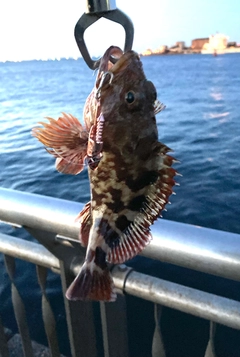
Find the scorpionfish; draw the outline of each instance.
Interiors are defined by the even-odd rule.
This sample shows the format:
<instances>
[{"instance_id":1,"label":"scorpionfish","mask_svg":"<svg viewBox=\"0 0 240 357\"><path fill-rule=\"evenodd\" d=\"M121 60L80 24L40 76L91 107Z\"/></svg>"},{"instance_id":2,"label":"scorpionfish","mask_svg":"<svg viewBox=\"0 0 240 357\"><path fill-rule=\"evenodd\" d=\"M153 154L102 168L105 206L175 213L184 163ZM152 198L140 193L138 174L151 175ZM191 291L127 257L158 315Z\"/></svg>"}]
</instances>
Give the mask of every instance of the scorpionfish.
<instances>
[{"instance_id":1,"label":"scorpionfish","mask_svg":"<svg viewBox=\"0 0 240 357\"><path fill-rule=\"evenodd\" d=\"M87 203L76 219L80 224L80 243L87 248L85 260L79 273L66 292L66 297L71 300L83 300L114 301L117 297L108 263L118 264L130 259L140 253L151 240L150 226L159 217L173 191L175 171L171 164L176 160L167 153L172 150L158 140L158 133L155 115L163 109L164 105L157 100L156 90L152 82L146 79L139 55L131 50L124 53L117 47L111 46L105 53L101 60L94 88L86 101L84 112L84 126L73 116L65 113L57 120L48 117L49 123L41 123L43 127L33 128L33 135L44 144L48 152L56 157L56 167L58 171L69 174L77 174L83 170L84 164L88 166L91 196L91 201Z\"/></svg>"}]
</instances>

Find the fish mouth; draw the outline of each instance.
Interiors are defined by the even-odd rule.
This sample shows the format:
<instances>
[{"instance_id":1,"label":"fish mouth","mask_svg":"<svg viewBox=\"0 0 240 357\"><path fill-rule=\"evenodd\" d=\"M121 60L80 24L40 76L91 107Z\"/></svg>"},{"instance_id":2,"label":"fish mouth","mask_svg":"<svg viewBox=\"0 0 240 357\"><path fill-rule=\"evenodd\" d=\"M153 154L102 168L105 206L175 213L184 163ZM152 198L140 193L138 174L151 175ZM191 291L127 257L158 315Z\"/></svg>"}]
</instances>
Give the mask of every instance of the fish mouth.
<instances>
[{"instance_id":1,"label":"fish mouth","mask_svg":"<svg viewBox=\"0 0 240 357\"><path fill-rule=\"evenodd\" d=\"M134 60L138 60L140 59L138 54L135 52L131 50L122 54L122 56L117 60L115 64L113 64L109 70L110 71L111 71L113 75L117 73L126 69L130 63Z\"/></svg>"},{"instance_id":2,"label":"fish mouth","mask_svg":"<svg viewBox=\"0 0 240 357\"><path fill-rule=\"evenodd\" d=\"M112 46L108 48L108 49L104 54L101 60L99 68L99 73L108 71L119 61L123 54L123 52L119 47L115 46Z\"/></svg>"},{"instance_id":3,"label":"fish mouth","mask_svg":"<svg viewBox=\"0 0 240 357\"><path fill-rule=\"evenodd\" d=\"M121 70L125 69L130 61L134 58L139 59L139 55L135 52L131 50L128 51L124 53L119 47L115 46L111 46L105 53L103 57L102 58L99 69L99 72L105 72L110 71L114 74L120 70Z\"/></svg>"},{"instance_id":4,"label":"fish mouth","mask_svg":"<svg viewBox=\"0 0 240 357\"><path fill-rule=\"evenodd\" d=\"M115 46L110 46L103 56L100 63L98 74L96 81L96 88L98 93L103 88L101 87L107 83L105 82L111 83L113 77L120 72L124 71L129 65L132 61L140 59L138 54L135 52L131 50L124 53L119 47ZM105 80L106 76L106 74L110 74L110 80L108 77L108 81Z\"/></svg>"}]
</instances>

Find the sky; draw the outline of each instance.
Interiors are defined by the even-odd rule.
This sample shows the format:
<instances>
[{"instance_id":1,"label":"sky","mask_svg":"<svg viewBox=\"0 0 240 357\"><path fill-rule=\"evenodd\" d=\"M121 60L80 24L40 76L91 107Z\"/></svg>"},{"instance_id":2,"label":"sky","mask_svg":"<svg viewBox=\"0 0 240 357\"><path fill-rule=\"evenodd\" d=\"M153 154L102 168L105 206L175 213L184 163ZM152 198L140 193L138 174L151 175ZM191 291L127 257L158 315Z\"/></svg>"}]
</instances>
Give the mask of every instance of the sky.
<instances>
[{"instance_id":1,"label":"sky","mask_svg":"<svg viewBox=\"0 0 240 357\"><path fill-rule=\"evenodd\" d=\"M195 38L208 37L212 34L219 32L229 36L229 41L235 41L240 43L240 0L133 0L116 0L117 7L128 15L134 24L134 39L133 50L141 52L149 48L155 49L163 45L172 46L177 41L185 41L187 46L191 46L191 40ZM85 12L86 0L1 0L0 5L0 61L14 61L68 57L78 58L80 54L74 38L74 27L81 15ZM86 30L84 38L91 56L101 56L110 45L116 45L123 48L125 37L125 33L121 25L104 19L100 19Z\"/></svg>"}]
</instances>

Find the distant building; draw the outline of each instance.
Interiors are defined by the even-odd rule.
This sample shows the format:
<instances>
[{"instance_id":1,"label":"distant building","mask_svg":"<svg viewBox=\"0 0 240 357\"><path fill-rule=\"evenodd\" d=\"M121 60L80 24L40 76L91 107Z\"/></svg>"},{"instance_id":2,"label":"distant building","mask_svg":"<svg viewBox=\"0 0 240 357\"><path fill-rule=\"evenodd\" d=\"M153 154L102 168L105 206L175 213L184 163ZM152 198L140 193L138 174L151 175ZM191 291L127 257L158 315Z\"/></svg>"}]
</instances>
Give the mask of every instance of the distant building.
<instances>
[{"instance_id":1,"label":"distant building","mask_svg":"<svg viewBox=\"0 0 240 357\"><path fill-rule=\"evenodd\" d=\"M152 50L150 49L145 50L144 53L143 51L141 55L144 56L148 56L152 55Z\"/></svg>"},{"instance_id":2,"label":"distant building","mask_svg":"<svg viewBox=\"0 0 240 357\"><path fill-rule=\"evenodd\" d=\"M227 45L227 47L237 47L237 43L234 41L230 42L228 42Z\"/></svg>"},{"instance_id":3,"label":"distant building","mask_svg":"<svg viewBox=\"0 0 240 357\"><path fill-rule=\"evenodd\" d=\"M209 42L203 46L201 53L204 54L220 54L225 53L226 47L227 49L228 40L228 36L224 35L225 34L216 33L215 35L211 35L209 38Z\"/></svg>"},{"instance_id":4,"label":"distant building","mask_svg":"<svg viewBox=\"0 0 240 357\"><path fill-rule=\"evenodd\" d=\"M183 41L177 41L175 45L169 48L169 52L173 54L173 53L177 54L179 53L183 53L185 49L185 42Z\"/></svg>"},{"instance_id":5,"label":"distant building","mask_svg":"<svg viewBox=\"0 0 240 357\"><path fill-rule=\"evenodd\" d=\"M176 48L177 46L179 50L182 51L184 50L185 46L185 41L179 41L177 42L176 43Z\"/></svg>"},{"instance_id":6,"label":"distant building","mask_svg":"<svg viewBox=\"0 0 240 357\"><path fill-rule=\"evenodd\" d=\"M166 52L167 50L167 46L165 45L163 45L158 48L152 51L154 52L151 53L156 54L162 54Z\"/></svg>"},{"instance_id":7,"label":"distant building","mask_svg":"<svg viewBox=\"0 0 240 357\"><path fill-rule=\"evenodd\" d=\"M163 45L158 48L153 50L152 49L148 49L141 53L142 56L146 56L157 55L166 53L168 51L168 47L165 45Z\"/></svg>"},{"instance_id":8,"label":"distant building","mask_svg":"<svg viewBox=\"0 0 240 357\"><path fill-rule=\"evenodd\" d=\"M196 39L192 40L191 47L192 50L195 51L201 51L203 47L206 43L209 43L209 38L198 38L200 39Z\"/></svg>"}]
</instances>

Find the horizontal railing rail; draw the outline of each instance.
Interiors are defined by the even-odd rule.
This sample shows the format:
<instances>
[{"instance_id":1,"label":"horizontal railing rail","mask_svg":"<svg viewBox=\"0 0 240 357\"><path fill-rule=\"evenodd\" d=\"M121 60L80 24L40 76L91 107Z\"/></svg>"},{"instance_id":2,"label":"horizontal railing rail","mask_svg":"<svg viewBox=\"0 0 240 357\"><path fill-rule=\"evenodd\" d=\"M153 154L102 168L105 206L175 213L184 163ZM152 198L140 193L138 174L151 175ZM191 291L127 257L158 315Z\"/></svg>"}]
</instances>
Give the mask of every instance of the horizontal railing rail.
<instances>
[{"instance_id":1,"label":"horizontal railing rail","mask_svg":"<svg viewBox=\"0 0 240 357\"><path fill-rule=\"evenodd\" d=\"M150 276L137 272L123 264L115 266L112 272L115 286L121 291L144 299L159 304L178 309L184 312L208 319L212 321L218 322L233 328L240 329L240 302L235 301L191 288ZM0 234L0 251L5 254L31 262L37 265L45 266L58 272L60 266L58 260L45 248L39 244L22 240L4 234Z\"/></svg>"},{"instance_id":2,"label":"horizontal railing rail","mask_svg":"<svg viewBox=\"0 0 240 357\"><path fill-rule=\"evenodd\" d=\"M153 239L149 246L145 248L142 254L143 256L195 270L235 280L240 282L240 235L228 232L221 231L160 219L152 227L152 231ZM78 244L79 224L75 222L75 218L83 207L83 204L70 201L12 190L0 188L0 220L10 223L17 226L25 226L30 228L43 230L74 239Z\"/></svg>"},{"instance_id":3,"label":"horizontal railing rail","mask_svg":"<svg viewBox=\"0 0 240 357\"><path fill-rule=\"evenodd\" d=\"M84 259L85 250L81 246L78 239L79 226L75 219L84 204L49 197L1 188L0 193L0 220L15 227L23 227L42 244L37 243L0 233L0 251L4 254L6 267L11 281L15 315L24 316L23 304L14 281L14 258L20 258L36 265L39 283L43 294L43 307L44 324L53 356L59 356L59 352L53 332L55 328L55 322L46 293L46 269L49 268L60 275L64 294L74 275L76 275ZM240 302L224 297L161 279L138 272L125 264L113 266L112 271L114 283L120 294L128 294L154 303L155 309L155 320L156 326L153 339L152 356L158 356L165 357L159 325L161 306L170 307L189 314L210 320L210 336L205 356L214 356L214 338L216 322L240 330ZM240 281L240 235L221 231L168 221L162 219L155 223L152 228L153 239L149 246L142 252L143 256L190 269L234 280ZM95 330L92 304L80 302L77 304L64 299L67 318L72 357L88 356L99 357L95 344ZM126 329L127 325L126 309L124 295L119 295L116 304L100 304L103 341L105 357L128 356ZM25 323L23 318L18 317L18 324L25 347L26 352L29 348L29 337L26 333L24 338ZM116 335L116 315L118 320L118 332Z\"/></svg>"}]
</instances>

